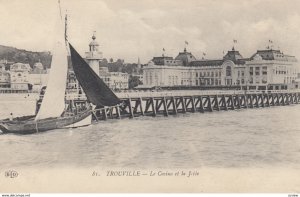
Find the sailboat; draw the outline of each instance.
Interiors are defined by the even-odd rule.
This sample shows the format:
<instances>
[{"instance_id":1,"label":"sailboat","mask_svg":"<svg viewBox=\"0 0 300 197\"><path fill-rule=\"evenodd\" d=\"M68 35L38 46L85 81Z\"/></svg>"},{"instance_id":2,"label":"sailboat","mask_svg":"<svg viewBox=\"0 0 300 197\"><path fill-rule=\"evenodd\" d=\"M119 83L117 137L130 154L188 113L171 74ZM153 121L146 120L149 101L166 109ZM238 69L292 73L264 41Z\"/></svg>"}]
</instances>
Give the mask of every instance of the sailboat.
<instances>
[{"instance_id":1,"label":"sailboat","mask_svg":"<svg viewBox=\"0 0 300 197\"><path fill-rule=\"evenodd\" d=\"M0 120L0 130L4 133L28 134L56 129L85 126L91 124L92 118L92 104L98 108L105 106L115 106L121 102L117 96L112 91L93 70L85 61L74 48L65 38L63 28L58 28L62 31L58 31L58 36L56 40L52 54L52 59L48 82L42 102L36 115L19 117L12 119ZM76 111L70 111L66 106L65 94L66 90L68 66L67 58L68 54L68 48L70 51L72 65L75 75L81 87L85 93L87 98L88 104ZM63 27L62 21L60 16L60 22L59 27Z\"/></svg>"}]
</instances>

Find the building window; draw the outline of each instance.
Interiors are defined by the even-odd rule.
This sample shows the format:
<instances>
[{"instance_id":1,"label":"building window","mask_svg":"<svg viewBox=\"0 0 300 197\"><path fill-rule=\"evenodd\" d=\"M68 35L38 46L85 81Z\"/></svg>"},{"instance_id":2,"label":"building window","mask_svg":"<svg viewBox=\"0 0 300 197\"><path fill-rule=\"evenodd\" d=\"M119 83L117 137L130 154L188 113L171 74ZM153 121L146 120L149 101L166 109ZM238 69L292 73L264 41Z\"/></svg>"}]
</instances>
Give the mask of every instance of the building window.
<instances>
[{"instance_id":1,"label":"building window","mask_svg":"<svg viewBox=\"0 0 300 197\"><path fill-rule=\"evenodd\" d=\"M260 75L260 67L255 67L255 75Z\"/></svg>"},{"instance_id":2,"label":"building window","mask_svg":"<svg viewBox=\"0 0 300 197\"><path fill-rule=\"evenodd\" d=\"M227 85L231 85L232 84L232 80L231 79L227 79Z\"/></svg>"},{"instance_id":3,"label":"building window","mask_svg":"<svg viewBox=\"0 0 300 197\"><path fill-rule=\"evenodd\" d=\"M249 73L252 77L253 73L253 67L250 67L250 72Z\"/></svg>"},{"instance_id":4,"label":"building window","mask_svg":"<svg viewBox=\"0 0 300 197\"><path fill-rule=\"evenodd\" d=\"M258 77L254 78L256 79L255 82L257 84L261 83L260 82L259 78Z\"/></svg>"},{"instance_id":5,"label":"building window","mask_svg":"<svg viewBox=\"0 0 300 197\"><path fill-rule=\"evenodd\" d=\"M252 84L253 84L253 77L250 77L249 83Z\"/></svg>"},{"instance_id":6,"label":"building window","mask_svg":"<svg viewBox=\"0 0 300 197\"><path fill-rule=\"evenodd\" d=\"M226 68L226 76L231 76L231 68L232 67L228 66Z\"/></svg>"},{"instance_id":7,"label":"building window","mask_svg":"<svg viewBox=\"0 0 300 197\"><path fill-rule=\"evenodd\" d=\"M267 67L265 66L263 67L262 68L262 73L263 75L267 75Z\"/></svg>"}]
</instances>

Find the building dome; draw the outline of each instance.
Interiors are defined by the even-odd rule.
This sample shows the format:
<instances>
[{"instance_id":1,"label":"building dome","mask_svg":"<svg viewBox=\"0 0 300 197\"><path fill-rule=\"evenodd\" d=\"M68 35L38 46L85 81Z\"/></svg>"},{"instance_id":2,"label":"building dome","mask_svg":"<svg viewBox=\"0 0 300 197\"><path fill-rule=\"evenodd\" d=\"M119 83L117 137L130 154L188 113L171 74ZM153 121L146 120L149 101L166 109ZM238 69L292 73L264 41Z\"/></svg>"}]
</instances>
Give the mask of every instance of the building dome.
<instances>
[{"instance_id":1,"label":"building dome","mask_svg":"<svg viewBox=\"0 0 300 197\"><path fill-rule=\"evenodd\" d=\"M196 59L191 52L187 52L186 48L185 47L184 52L180 52L176 58L174 59L177 60L181 60L184 66L187 66L190 62L195 61L196 61Z\"/></svg>"},{"instance_id":2,"label":"building dome","mask_svg":"<svg viewBox=\"0 0 300 197\"><path fill-rule=\"evenodd\" d=\"M97 41L96 40L95 32L92 37L92 40L89 45L89 50L90 52L94 52L98 51L99 45Z\"/></svg>"},{"instance_id":3,"label":"building dome","mask_svg":"<svg viewBox=\"0 0 300 197\"><path fill-rule=\"evenodd\" d=\"M238 52L240 51L236 51L233 46L232 50L227 52L227 54L222 58L225 60L233 60L231 61L235 62L240 59L243 59L243 56Z\"/></svg>"},{"instance_id":4,"label":"building dome","mask_svg":"<svg viewBox=\"0 0 300 197\"><path fill-rule=\"evenodd\" d=\"M38 63L35 63L33 67L34 69L38 69L43 70L44 68L41 62L36 62Z\"/></svg>"},{"instance_id":5,"label":"building dome","mask_svg":"<svg viewBox=\"0 0 300 197\"><path fill-rule=\"evenodd\" d=\"M155 65L153 61L151 61L153 60L149 61L147 65L150 66L154 66Z\"/></svg>"},{"instance_id":6,"label":"building dome","mask_svg":"<svg viewBox=\"0 0 300 197\"><path fill-rule=\"evenodd\" d=\"M28 73L31 69L30 65L28 64L19 63L15 63L15 64L10 65L10 71L28 71Z\"/></svg>"},{"instance_id":7,"label":"building dome","mask_svg":"<svg viewBox=\"0 0 300 197\"><path fill-rule=\"evenodd\" d=\"M253 57L253 60L263 60L261 56L257 53L257 55L256 53Z\"/></svg>"},{"instance_id":8,"label":"building dome","mask_svg":"<svg viewBox=\"0 0 300 197\"><path fill-rule=\"evenodd\" d=\"M96 40L96 36L94 35L92 36L92 40L89 45L90 46L99 46L98 42Z\"/></svg>"}]
</instances>

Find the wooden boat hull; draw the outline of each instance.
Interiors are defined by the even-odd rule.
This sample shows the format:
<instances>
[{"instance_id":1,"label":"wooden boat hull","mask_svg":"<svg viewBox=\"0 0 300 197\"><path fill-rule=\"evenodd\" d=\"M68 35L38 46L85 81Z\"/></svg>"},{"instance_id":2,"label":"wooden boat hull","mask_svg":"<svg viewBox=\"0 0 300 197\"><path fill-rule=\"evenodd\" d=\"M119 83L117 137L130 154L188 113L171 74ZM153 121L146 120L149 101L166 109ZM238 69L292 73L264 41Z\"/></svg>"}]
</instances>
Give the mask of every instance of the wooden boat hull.
<instances>
[{"instance_id":1,"label":"wooden boat hull","mask_svg":"<svg viewBox=\"0 0 300 197\"><path fill-rule=\"evenodd\" d=\"M56 118L49 118L36 121L33 119L18 121L20 120L6 121L0 122L0 130L4 133L28 134L47 131L49 130L66 128L75 127L85 126L91 124L91 112L88 108L87 110L81 112L75 115L69 116L64 116Z\"/></svg>"}]
</instances>

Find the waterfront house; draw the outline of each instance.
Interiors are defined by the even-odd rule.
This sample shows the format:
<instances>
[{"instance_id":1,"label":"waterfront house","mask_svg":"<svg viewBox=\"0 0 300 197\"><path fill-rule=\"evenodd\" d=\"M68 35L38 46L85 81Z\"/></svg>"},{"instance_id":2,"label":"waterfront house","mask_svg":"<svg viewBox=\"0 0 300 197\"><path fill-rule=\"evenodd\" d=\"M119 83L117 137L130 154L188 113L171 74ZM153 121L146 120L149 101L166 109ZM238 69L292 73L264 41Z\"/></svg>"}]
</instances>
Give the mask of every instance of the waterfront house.
<instances>
[{"instance_id":1,"label":"waterfront house","mask_svg":"<svg viewBox=\"0 0 300 197\"><path fill-rule=\"evenodd\" d=\"M23 91L25 92L29 90L29 73L31 70L31 68L29 64L17 63L10 65L10 75L11 90L16 91Z\"/></svg>"}]
</instances>

